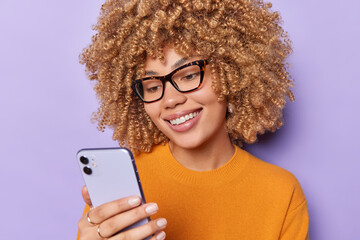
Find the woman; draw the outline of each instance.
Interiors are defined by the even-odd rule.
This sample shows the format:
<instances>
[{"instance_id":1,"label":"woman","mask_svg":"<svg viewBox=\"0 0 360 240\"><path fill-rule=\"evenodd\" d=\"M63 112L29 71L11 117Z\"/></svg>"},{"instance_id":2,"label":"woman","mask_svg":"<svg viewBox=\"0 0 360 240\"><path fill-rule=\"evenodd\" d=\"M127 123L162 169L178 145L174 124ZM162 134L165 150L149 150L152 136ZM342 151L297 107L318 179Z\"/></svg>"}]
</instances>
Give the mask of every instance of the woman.
<instances>
[{"instance_id":1,"label":"woman","mask_svg":"<svg viewBox=\"0 0 360 240\"><path fill-rule=\"evenodd\" d=\"M108 126L114 129L113 139L118 141L120 145L130 148L134 154L147 204L141 205L138 196L131 196L111 202L90 210L91 203L85 187L82 192L87 206L79 223L79 239L143 239L150 236L154 239L165 239L165 235L170 239L308 239L308 216L306 200L300 185L294 176L287 171L258 159L239 148L242 142L254 143L258 135L268 131L274 131L282 125L282 111L287 97L294 100L290 89L292 82L286 68L285 60L291 51L290 42L279 24L280 20L278 13L270 11L271 4L265 4L261 1L237 0L175 0L121 1L109 0L102 7L101 14L95 29L98 33L92 38L92 44L83 51L81 58L87 69L90 78L97 81L95 88L101 105L95 117L101 130ZM149 216L153 220L145 225L128 231L118 232L135 222Z\"/></svg>"}]
</instances>

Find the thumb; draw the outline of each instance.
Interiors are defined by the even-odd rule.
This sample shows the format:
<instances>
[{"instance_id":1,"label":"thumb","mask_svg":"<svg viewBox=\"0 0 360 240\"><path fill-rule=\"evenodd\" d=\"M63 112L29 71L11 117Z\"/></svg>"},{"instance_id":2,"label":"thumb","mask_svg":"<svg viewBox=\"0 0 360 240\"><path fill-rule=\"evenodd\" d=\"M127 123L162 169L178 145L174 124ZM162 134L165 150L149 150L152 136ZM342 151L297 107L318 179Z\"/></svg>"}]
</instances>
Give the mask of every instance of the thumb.
<instances>
[{"instance_id":1,"label":"thumb","mask_svg":"<svg viewBox=\"0 0 360 240\"><path fill-rule=\"evenodd\" d=\"M84 202L92 208L93 207L92 204L88 191L86 186L85 185L82 189L82 195Z\"/></svg>"}]
</instances>

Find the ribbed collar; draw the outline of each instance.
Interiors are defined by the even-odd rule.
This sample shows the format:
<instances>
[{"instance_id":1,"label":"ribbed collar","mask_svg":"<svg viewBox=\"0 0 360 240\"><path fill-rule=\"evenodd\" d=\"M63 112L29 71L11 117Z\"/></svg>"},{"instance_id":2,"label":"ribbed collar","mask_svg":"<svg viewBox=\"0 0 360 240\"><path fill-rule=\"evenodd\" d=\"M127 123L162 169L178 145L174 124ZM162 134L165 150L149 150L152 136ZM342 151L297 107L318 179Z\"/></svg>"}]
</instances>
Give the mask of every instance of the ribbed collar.
<instances>
[{"instance_id":1,"label":"ribbed collar","mask_svg":"<svg viewBox=\"0 0 360 240\"><path fill-rule=\"evenodd\" d=\"M243 179L249 171L244 171L248 166L249 162L249 154L245 151L236 146L234 154L230 160L226 163L220 167L216 169L207 171L197 171L186 168L179 163L173 156L171 152L168 143L163 146L157 146L156 152L162 156L158 156L159 166L159 173L163 174L164 177L168 177L180 182L183 184L198 185L212 185L212 186L224 183L229 182L237 178L237 181Z\"/></svg>"}]
</instances>

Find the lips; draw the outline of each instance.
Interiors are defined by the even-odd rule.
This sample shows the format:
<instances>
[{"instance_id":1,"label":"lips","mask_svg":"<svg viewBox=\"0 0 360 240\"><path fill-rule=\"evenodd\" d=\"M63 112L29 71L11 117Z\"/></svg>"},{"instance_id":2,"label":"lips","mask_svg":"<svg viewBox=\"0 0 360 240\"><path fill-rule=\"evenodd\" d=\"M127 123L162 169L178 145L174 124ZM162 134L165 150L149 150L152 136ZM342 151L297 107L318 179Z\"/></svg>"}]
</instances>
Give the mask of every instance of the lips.
<instances>
[{"instance_id":1,"label":"lips","mask_svg":"<svg viewBox=\"0 0 360 240\"><path fill-rule=\"evenodd\" d=\"M164 120L168 121L171 125L177 125L182 124L194 118L200 113L202 109L201 108L199 109L191 110L178 112L178 113L170 115L164 118Z\"/></svg>"},{"instance_id":2,"label":"lips","mask_svg":"<svg viewBox=\"0 0 360 240\"><path fill-rule=\"evenodd\" d=\"M182 116L179 118L173 119L175 120L170 120L169 122L173 125L178 125L184 123L189 120L194 118L195 117L200 113L198 112L193 112L195 113L191 113L184 116Z\"/></svg>"},{"instance_id":3,"label":"lips","mask_svg":"<svg viewBox=\"0 0 360 240\"><path fill-rule=\"evenodd\" d=\"M189 130L194 126L195 126L199 119L202 112L202 108L198 108L200 109L195 109L184 111L179 112L175 114L170 115L165 118L163 118L171 129L177 132L184 132Z\"/></svg>"}]
</instances>

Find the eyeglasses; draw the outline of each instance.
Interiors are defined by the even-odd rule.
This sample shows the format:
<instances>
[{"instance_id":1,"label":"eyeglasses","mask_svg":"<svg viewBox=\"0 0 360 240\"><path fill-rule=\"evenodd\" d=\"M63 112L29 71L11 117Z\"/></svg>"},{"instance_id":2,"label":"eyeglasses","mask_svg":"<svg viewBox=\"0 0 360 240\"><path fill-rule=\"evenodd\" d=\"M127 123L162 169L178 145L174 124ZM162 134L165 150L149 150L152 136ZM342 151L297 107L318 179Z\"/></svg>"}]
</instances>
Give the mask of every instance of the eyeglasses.
<instances>
[{"instance_id":1,"label":"eyeglasses","mask_svg":"<svg viewBox=\"0 0 360 240\"><path fill-rule=\"evenodd\" d=\"M163 97L165 89L165 84L168 80L176 90L182 93L190 92L195 90L199 88L202 83L205 70L205 65L209 62L206 60L197 60L184 65L176 69L167 75L163 76L155 76L147 77L139 79L133 81L131 88L143 102L148 103L154 102L159 100Z\"/></svg>"}]
</instances>

